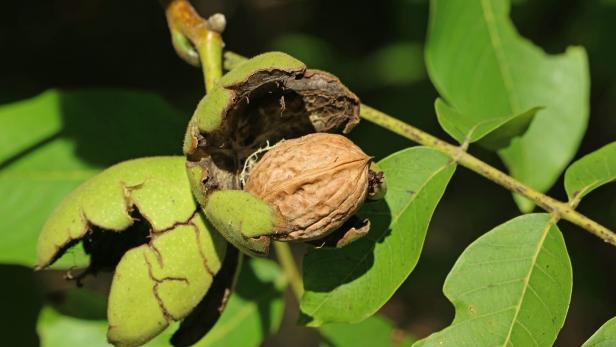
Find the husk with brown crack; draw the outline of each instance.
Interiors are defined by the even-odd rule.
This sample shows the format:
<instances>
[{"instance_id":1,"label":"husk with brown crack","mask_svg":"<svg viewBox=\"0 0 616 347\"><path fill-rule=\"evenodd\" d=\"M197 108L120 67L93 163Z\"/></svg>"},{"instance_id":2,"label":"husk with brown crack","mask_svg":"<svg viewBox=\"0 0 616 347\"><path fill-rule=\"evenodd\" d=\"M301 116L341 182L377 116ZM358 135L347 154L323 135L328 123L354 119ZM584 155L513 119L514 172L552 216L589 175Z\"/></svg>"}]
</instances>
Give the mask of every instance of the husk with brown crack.
<instances>
[{"instance_id":1,"label":"husk with brown crack","mask_svg":"<svg viewBox=\"0 0 616 347\"><path fill-rule=\"evenodd\" d=\"M90 258L90 265L78 278L101 271L114 271L108 304L108 340L118 346L136 346L145 343L166 328L172 321L187 318L206 296L207 291L230 274L220 275L228 246L223 238L209 226L193 198L185 169L183 157L154 157L127 161L111 167L85 182L68 196L50 216L38 240L38 270L49 267L69 249L81 244ZM227 270L234 273L235 267Z\"/></svg>"}]
</instances>

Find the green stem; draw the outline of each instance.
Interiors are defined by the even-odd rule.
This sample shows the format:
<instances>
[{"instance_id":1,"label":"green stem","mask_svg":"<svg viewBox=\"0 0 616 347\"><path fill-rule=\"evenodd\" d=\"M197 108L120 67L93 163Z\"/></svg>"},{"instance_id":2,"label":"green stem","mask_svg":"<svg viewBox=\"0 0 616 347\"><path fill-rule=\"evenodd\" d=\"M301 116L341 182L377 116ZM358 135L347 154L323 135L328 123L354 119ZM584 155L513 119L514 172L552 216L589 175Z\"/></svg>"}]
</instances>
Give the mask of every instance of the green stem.
<instances>
[{"instance_id":1,"label":"green stem","mask_svg":"<svg viewBox=\"0 0 616 347\"><path fill-rule=\"evenodd\" d=\"M449 156L459 164L473 171L499 185L532 201L540 207L558 218L566 220L597 236L606 242L616 246L616 234L603 226L574 210L580 201L573 201L569 203L564 203L539 192L468 153L465 146L456 146L448 143L406 123L362 103L360 117L422 145L435 149ZM224 65L227 70L232 69L247 59L233 52L226 52Z\"/></svg>"},{"instance_id":2,"label":"green stem","mask_svg":"<svg viewBox=\"0 0 616 347\"><path fill-rule=\"evenodd\" d=\"M276 250L276 256L290 284L294 294L298 301L300 300L303 294L303 282L297 266L291 251L288 243L279 242L275 241L274 246Z\"/></svg>"},{"instance_id":3,"label":"green stem","mask_svg":"<svg viewBox=\"0 0 616 347\"><path fill-rule=\"evenodd\" d=\"M196 44L200 59L203 69L202 69L206 86L206 91L210 92L214 85L219 81L222 76L222 41L220 34L209 31L203 42L197 42Z\"/></svg>"},{"instance_id":4,"label":"green stem","mask_svg":"<svg viewBox=\"0 0 616 347\"><path fill-rule=\"evenodd\" d=\"M200 16L194 9L188 0L161 0L165 10L168 24L171 32L172 42L176 51L180 57L192 65L201 64L204 77L206 91L210 91L222 76L222 48L224 45L222 40L221 33L224 29L224 17L219 14L213 16L207 20Z\"/></svg>"}]
</instances>

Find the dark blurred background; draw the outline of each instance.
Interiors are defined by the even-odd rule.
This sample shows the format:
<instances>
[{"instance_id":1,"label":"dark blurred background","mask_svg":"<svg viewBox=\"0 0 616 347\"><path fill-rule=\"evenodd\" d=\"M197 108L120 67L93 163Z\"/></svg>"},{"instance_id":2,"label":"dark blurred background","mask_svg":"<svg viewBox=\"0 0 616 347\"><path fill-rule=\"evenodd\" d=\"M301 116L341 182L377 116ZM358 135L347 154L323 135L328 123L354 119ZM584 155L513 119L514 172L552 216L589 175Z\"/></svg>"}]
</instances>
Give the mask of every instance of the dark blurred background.
<instances>
[{"instance_id":1,"label":"dark blurred background","mask_svg":"<svg viewBox=\"0 0 616 347\"><path fill-rule=\"evenodd\" d=\"M171 46L163 12L157 0L23 0L4 2L0 14L0 104L33 96L49 88L74 89L105 87L137 89L158 93L184 113L187 120L203 92L202 75L198 70L182 62L175 54ZM365 102L443 138L448 138L437 125L432 105L437 94L428 79L423 62L423 52L428 16L428 0L353 1L343 0L193 0L194 5L204 17L218 11L226 15L228 24L224 37L227 49L249 56L270 50L286 51L305 61L310 66L335 73ZM485 232L519 213L507 191L460 167L433 218L419 266L381 312L418 338L445 327L453 317L453 308L441 293L443 281L456 259L467 245ZM592 80L590 124L578 157L616 139L616 0L552 0L514 1L512 17L521 34L551 53L560 53L569 45L582 45L588 50ZM593 236L563 222L562 227L574 268L574 292L568 316L556 346L578 346L602 324L616 314L616 250ZM365 122L351 135L367 152L379 158L413 144ZM612 185L591 194L580 207L581 211L612 228L616 228L616 186ZM299 345L311 346L317 344L314 332L294 326L297 310L289 308L280 333L266 341L268 346ZM503 166L494 154L472 148L474 154L499 167ZM566 199L561 179L549 193L556 198ZM9 283L13 279L4 277L1 283Z\"/></svg>"}]
</instances>

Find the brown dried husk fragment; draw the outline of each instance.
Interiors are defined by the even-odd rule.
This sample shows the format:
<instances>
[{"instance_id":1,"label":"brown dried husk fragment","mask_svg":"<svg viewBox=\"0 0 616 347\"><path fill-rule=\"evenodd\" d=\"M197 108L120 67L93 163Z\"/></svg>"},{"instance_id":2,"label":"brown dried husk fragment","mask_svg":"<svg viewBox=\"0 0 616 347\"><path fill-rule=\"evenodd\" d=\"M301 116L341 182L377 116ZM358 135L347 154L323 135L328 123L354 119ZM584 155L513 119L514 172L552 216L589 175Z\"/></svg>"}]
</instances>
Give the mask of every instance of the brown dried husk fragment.
<instances>
[{"instance_id":1,"label":"brown dried husk fragment","mask_svg":"<svg viewBox=\"0 0 616 347\"><path fill-rule=\"evenodd\" d=\"M278 215L279 222L275 223L272 237L279 240L292 241L306 241L322 238L338 228L358 210L366 198L369 179L368 171L371 158L344 136L334 134L314 133L303 137L282 142L266 153L251 171L244 190L259 197L268 203Z\"/></svg>"}]
</instances>

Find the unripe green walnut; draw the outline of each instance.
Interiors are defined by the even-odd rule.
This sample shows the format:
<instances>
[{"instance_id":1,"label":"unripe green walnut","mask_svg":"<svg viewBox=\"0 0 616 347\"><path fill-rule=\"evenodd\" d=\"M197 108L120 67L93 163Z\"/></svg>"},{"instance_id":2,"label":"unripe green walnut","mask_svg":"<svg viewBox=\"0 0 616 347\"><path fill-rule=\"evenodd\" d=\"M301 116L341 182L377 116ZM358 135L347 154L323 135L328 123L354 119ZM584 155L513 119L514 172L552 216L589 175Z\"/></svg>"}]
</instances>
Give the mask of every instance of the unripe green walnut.
<instances>
[{"instance_id":1,"label":"unripe green walnut","mask_svg":"<svg viewBox=\"0 0 616 347\"><path fill-rule=\"evenodd\" d=\"M220 314L218 309L226 299L217 300L216 295L206 296L211 287L223 291L232 284L225 282L235 270L237 254L234 249L227 249L227 244L221 236L209 227L193 198L184 165L185 157L153 157L127 161L109 168L85 182L67 196L48 219L40 235L37 247L37 269L42 270L52 265L70 249L78 251L81 247L89 257L88 268L76 276L77 282L89 274L95 274L100 271L114 271L108 302L108 341L117 346L138 346L156 336L174 321L183 320L193 314L202 300L213 300L212 315ZM182 322L174 338L181 339L195 332L184 333L187 329Z\"/></svg>"},{"instance_id":2,"label":"unripe green walnut","mask_svg":"<svg viewBox=\"0 0 616 347\"><path fill-rule=\"evenodd\" d=\"M265 154L252 169L244 190L260 198L270 205L275 214L272 237L279 240L294 241L308 241L322 238L338 228L356 212L366 199L369 183L369 167L371 158L344 136L324 133L315 133L298 138L281 142Z\"/></svg>"}]
</instances>

